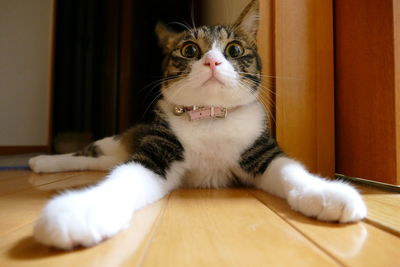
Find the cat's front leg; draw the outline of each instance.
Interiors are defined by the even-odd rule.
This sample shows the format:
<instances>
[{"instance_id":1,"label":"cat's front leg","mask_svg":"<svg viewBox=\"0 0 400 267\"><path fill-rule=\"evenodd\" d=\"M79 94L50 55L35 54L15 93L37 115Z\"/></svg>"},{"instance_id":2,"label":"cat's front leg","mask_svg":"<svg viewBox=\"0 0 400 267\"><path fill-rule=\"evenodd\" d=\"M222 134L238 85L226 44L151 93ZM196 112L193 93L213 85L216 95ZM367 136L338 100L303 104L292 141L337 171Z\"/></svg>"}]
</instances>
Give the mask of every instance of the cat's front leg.
<instances>
[{"instance_id":1,"label":"cat's front leg","mask_svg":"<svg viewBox=\"0 0 400 267\"><path fill-rule=\"evenodd\" d=\"M291 208L308 216L317 218L324 221L337 221L342 223L355 222L365 218L367 214L367 209L359 193L351 186L338 181L328 181L310 173L300 164L294 160L287 157L276 157L270 164L262 176L257 178L257 187L271 193L287 199Z\"/></svg>"},{"instance_id":2,"label":"cat's front leg","mask_svg":"<svg viewBox=\"0 0 400 267\"><path fill-rule=\"evenodd\" d=\"M177 185L177 181L172 179L166 179L137 163L132 162L120 166L113 170L107 179L95 186L86 189L74 191L68 191L50 201L45 207L41 216L36 223L34 227L34 236L36 240L46 245L68 250L78 246L92 246L100 242L104 239L112 236L128 226L129 222L134 211L163 197Z\"/></svg>"}]
</instances>

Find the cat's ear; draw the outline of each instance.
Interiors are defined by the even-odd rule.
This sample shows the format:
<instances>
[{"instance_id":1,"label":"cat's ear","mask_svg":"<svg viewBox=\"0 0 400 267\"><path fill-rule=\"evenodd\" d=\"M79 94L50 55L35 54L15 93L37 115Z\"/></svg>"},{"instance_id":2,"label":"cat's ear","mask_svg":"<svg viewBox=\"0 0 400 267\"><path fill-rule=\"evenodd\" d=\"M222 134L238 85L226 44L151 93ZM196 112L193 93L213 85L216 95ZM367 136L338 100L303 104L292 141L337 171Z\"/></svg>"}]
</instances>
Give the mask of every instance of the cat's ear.
<instances>
[{"instance_id":1,"label":"cat's ear","mask_svg":"<svg viewBox=\"0 0 400 267\"><path fill-rule=\"evenodd\" d=\"M255 39L257 34L259 22L259 1L257 0L252 0L245 8L240 15L234 24L234 27L239 29L244 33Z\"/></svg>"},{"instance_id":2,"label":"cat's ear","mask_svg":"<svg viewBox=\"0 0 400 267\"><path fill-rule=\"evenodd\" d=\"M159 21L158 21L155 28L155 32L158 38L158 42L160 47L162 48L164 53L166 53L170 51L173 47L172 47L174 39L178 36L178 33L177 33L171 29L165 24Z\"/></svg>"}]
</instances>

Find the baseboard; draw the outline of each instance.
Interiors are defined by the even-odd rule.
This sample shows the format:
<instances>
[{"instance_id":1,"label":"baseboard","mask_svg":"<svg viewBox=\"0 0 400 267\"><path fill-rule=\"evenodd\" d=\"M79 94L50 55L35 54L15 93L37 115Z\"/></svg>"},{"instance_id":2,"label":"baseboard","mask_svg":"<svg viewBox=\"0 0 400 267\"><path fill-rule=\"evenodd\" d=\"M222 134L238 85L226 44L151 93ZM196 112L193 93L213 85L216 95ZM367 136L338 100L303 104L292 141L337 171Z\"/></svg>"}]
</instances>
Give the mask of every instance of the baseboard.
<instances>
[{"instance_id":1,"label":"baseboard","mask_svg":"<svg viewBox=\"0 0 400 267\"><path fill-rule=\"evenodd\" d=\"M361 184L375 187L380 189L397 192L399 193L400 191L400 185L396 185L379 182L365 179L361 178L352 177L336 173L335 175L337 179L348 181Z\"/></svg>"},{"instance_id":2,"label":"baseboard","mask_svg":"<svg viewBox=\"0 0 400 267\"><path fill-rule=\"evenodd\" d=\"M0 155L10 155L15 154L34 153L49 153L52 151L51 150L50 146L0 146Z\"/></svg>"}]
</instances>

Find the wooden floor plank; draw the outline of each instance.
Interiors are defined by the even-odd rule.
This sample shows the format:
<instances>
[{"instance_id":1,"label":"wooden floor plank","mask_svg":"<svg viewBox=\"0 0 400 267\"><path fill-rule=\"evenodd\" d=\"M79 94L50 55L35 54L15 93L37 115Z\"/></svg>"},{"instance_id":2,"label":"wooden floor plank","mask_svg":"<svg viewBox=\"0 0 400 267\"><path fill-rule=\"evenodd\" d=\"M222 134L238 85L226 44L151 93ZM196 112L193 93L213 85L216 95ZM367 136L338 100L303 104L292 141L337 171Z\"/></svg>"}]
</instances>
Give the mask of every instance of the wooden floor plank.
<instances>
[{"instance_id":1,"label":"wooden floor plank","mask_svg":"<svg viewBox=\"0 0 400 267\"><path fill-rule=\"evenodd\" d=\"M386 191L368 186L358 186L368 207L368 221L371 223L389 231L399 236L400 236L400 194L394 192Z\"/></svg>"},{"instance_id":2,"label":"wooden floor plank","mask_svg":"<svg viewBox=\"0 0 400 267\"><path fill-rule=\"evenodd\" d=\"M168 196L162 199L163 203L163 207L160 211L157 218L153 221L151 228L148 228L148 231L145 237L141 240L142 242L137 248L135 252L131 254L131 256L127 258L123 264L121 264L121 267L142 266L143 262L147 255L149 249L154 239L154 237L157 233L161 222L164 219L165 211L167 207L170 196L169 194Z\"/></svg>"},{"instance_id":3,"label":"wooden floor plank","mask_svg":"<svg viewBox=\"0 0 400 267\"><path fill-rule=\"evenodd\" d=\"M163 219L141 266L219 266L337 266L338 264L325 254L266 207L245 190L180 190L172 193Z\"/></svg>"},{"instance_id":4,"label":"wooden floor plank","mask_svg":"<svg viewBox=\"0 0 400 267\"><path fill-rule=\"evenodd\" d=\"M79 172L61 173L53 174L55 173L49 174L38 174L31 172L19 172L19 175L15 176L0 171L0 196L7 194L13 193L19 191L29 188L35 187L69 178L74 176L81 175Z\"/></svg>"},{"instance_id":5,"label":"wooden floor plank","mask_svg":"<svg viewBox=\"0 0 400 267\"><path fill-rule=\"evenodd\" d=\"M25 176L33 174L31 171L27 170L1 170L0 173L0 182L10 179L16 178L19 177L25 177Z\"/></svg>"},{"instance_id":6,"label":"wooden floor plank","mask_svg":"<svg viewBox=\"0 0 400 267\"><path fill-rule=\"evenodd\" d=\"M32 224L25 225L17 230L4 235L0 239L0 266L9 266L40 267L47 266L68 267L73 266L77 267L82 266L94 266L98 267L121 266L128 258L138 254L138 248L149 233L152 226L165 207L166 198L135 213L131 223L130 227L112 238L94 247L90 248L67 252L61 252L41 245L34 241L31 235L32 231Z\"/></svg>"},{"instance_id":7,"label":"wooden floor plank","mask_svg":"<svg viewBox=\"0 0 400 267\"><path fill-rule=\"evenodd\" d=\"M67 188L71 188L80 187L84 185L93 184L104 177L104 173L91 172L82 173L50 183L48 183L24 190L9 194L0 197L0 209L1 213L0 228L0 236L6 233L17 229L22 226L33 222L38 216L41 210L50 197L56 194L60 190ZM40 177L47 179L45 175ZM59 175L63 178L63 174ZM29 179L29 175L25 178Z\"/></svg>"},{"instance_id":8,"label":"wooden floor plank","mask_svg":"<svg viewBox=\"0 0 400 267\"><path fill-rule=\"evenodd\" d=\"M400 251L400 239L396 236L366 223L362 222L355 224L346 224L348 225L321 222L304 216L290 209L285 201L278 198L257 190L250 191L258 198L307 237L329 254L350 266L360 266L364 267L369 266L398 266Z\"/></svg>"},{"instance_id":9,"label":"wooden floor plank","mask_svg":"<svg viewBox=\"0 0 400 267\"><path fill-rule=\"evenodd\" d=\"M318 222L290 210L285 201L259 191L235 190L180 190L172 193L169 197L136 213L129 228L115 237L93 248L63 253L42 246L34 241L31 235L33 221L37 218L46 201L60 190L67 187L72 188L95 183L105 177L105 172L89 172L36 175L30 172L18 171L2 171L0 175L0 219L0 266L179 266L303 266L334 266L342 263L349 266L397 266L397 255L399 255L400 238L393 233L399 231L399 194L361 187L362 192L369 208L368 220L362 224L342 225Z\"/></svg>"}]
</instances>

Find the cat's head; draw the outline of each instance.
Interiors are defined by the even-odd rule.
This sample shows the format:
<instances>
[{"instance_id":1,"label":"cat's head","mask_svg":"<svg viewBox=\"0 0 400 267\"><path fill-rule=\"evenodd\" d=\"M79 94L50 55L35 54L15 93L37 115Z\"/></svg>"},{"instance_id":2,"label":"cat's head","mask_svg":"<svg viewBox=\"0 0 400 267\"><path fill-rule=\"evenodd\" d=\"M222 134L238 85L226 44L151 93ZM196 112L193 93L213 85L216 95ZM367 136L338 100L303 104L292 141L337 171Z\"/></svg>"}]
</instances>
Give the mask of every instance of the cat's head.
<instances>
[{"instance_id":1,"label":"cat's head","mask_svg":"<svg viewBox=\"0 0 400 267\"><path fill-rule=\"evenodd\" d=\"M230 107L246 104L256 100L260 86L261 72L261 61L257 53L256 38L258 27L258 0L252 0L247 6L233 25L227 26L205 26L178 33L172 31L164 25L159 23L156 27L159 43L165 54L163 65L164 82L161 89L164 97L167 101L177 105L221 106Z\"/></svg>"}]
</instances>

